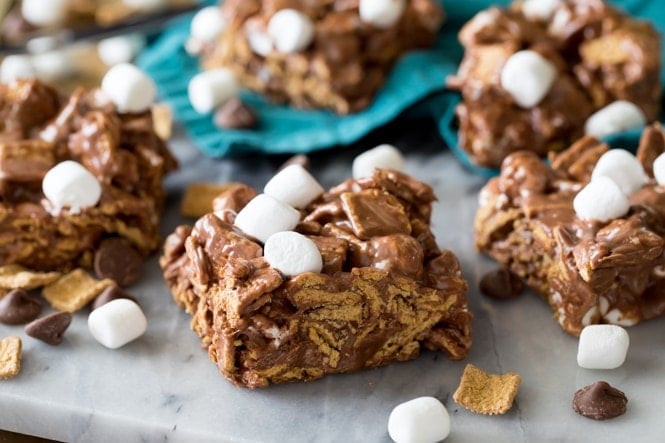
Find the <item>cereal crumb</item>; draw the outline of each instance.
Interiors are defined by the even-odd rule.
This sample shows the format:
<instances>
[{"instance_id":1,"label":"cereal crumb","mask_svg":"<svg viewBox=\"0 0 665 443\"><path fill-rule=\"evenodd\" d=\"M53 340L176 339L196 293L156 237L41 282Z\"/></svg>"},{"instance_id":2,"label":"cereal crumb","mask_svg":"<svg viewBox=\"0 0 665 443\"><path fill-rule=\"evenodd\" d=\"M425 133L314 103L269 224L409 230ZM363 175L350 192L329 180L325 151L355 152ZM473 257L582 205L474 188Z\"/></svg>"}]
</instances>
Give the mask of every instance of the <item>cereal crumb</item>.
<instances>
[{"instance_id":1,"label":"cereal crumb","mask_svg":"<svg viewBox=\"0 0 665 443\"><path fill-rule=\"evenodd\" d=\"M0 340L0 379L7 379L16 376L20 371L20 366L22 354L22 343L20 338L16 336L10 336Z\"/></svg>"},{"instance_id":2,"label":"cereal crumb","mask_svg":"<svg viewBox=\"0 0 665 443\"><path fill-rule=\"evenodd\" d=\"M114 284L114 280L108 279L98 280L92 277L85 271L79 268L74 270L43 288L42 294L54 309L72 313L82 308L90 302L106 288Z\"/></svg>"},{"instance_id":3,"label":"cereal crumb","mask_svg":"<svg viewBox=\"0 0 665 443\"><path fill-rule=\"evenodd\" d=\"M50 284L59 278L61 274L57 272L34 272L18 264L8 264L10 265L0 266L0 288L9 289L20 289L29 290Z\"/></svg>"},{"instance_id":4,"label":"cereal crumb","mask_svg":"<svg viewBox=\"0 0 665 443\"><path fill-rule=\"evenodd\" d=\"M504 414L510 409L517 394L521 379L519 375L515 373L508 373L501 375L489 374L471 364L467 364L461 379L460 384L452 398L459 404L472 412L491 415Z\"/></svg>"}]
</instances>

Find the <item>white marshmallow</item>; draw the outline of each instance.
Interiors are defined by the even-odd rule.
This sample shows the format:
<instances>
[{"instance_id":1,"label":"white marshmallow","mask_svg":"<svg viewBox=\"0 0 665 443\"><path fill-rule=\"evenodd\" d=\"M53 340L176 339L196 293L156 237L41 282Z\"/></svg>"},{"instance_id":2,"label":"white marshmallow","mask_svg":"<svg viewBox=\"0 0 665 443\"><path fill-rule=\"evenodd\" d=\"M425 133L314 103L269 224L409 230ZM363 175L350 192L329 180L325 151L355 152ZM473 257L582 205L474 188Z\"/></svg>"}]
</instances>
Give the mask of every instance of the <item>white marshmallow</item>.
<instances>
[{"instance_id":1,"label":"white marshmallow","mask_svg":"<svg viewBox=\"0 0 665 443\"><path fill-rule=\"evenodd\" d=\"M450 418L445 406L437 399L433 397L420 397L395 406L390 415L388 425L388 431L392 440L397 443L435 443L445 439L449 434L451 429Z\"/></svg>"},{"instance_id":2,"label":"white marshmallow","mask_svg":"<svg viewBox=\"0 0 665 443\"><path fill-rule=\"evenodd\" d=\"M357 179L372 176L375 168L390 169L401 171L404 169L405 161L400 151L392 145L386 144L382 144L360 154L353 160L352 169L353 178Z\"/></svg>"},{"instance_id":3,"label":"white marshmallow","mask_svg":"<svg viewBox=\"0 0 665 443\"><path fill-rule=\"evenodd\" d=\"M545 21L550 18L557 7L563 3L562 0L527 0L522 3L522 12L528 19L535 20Z\"/></svg>"},{"instance_id":4,"label":"white marshmallow","mask_svg":"<svg viewBox=\"0 0 665 443\"><path fill-rule=\"evenodd\" d=\"M577 362L580 367L588 369L613 369L619 367L624 363L629 345L629 336L626 330L620 326L614 325L600 324L602 325L590 325L585 327L580 334L578 347Z\"/></svg>"},{"instance_id":5,"label":"white marshmallow","mask_svg":"<svg viewBox=\"0 0 665 443\"><path fill-rule=\"evenodd\" d=\"M387 28L395 24L401 17L406 7L406 0L360 0L359 5L359 14L362 21L378 28Z\"/></svg>"},{"instance_id":6,"label":"white marshmallow","mask_svg":"<svg viewBox=\"0 0 665 443\"><path fill-rule=\"evenodd\" d=\"M13 82L14 80L21 79L32 78L36 76L36 72L32 62L31 57L24 55L9 55L3 59L0 65L0 82L7 84Z\"/></svg>"},{"instance_id":7,"label":"white marshmallow","mask_svg":"<svg viewBox=\"0 0 665 443\"><path fill-rule=\"evenodd\" d=\"M192 19L190 26L190 36L197 40L208 43L215 41L219 34L220 34L226 29L227 24L219 6L209 6L203 8L196 13Z\"/></svg>"},{"instance_id":8,"label":"white marshmallow","mask_svg":"<svg viewBox=\"0 0 665 443\"><path fill-rule=\"evenodd\" d=\"M307 272L320 273L323 265L321 255L316 245L312 240L305 236L293 231L283 231L274 234L269 237L265 243L264 248L264 257L271 267L275 268L287 276L295 276Z\"/></svg>"},{"instance_id":9,"label":"white marshmallow","mask_svg":"<svg viewBox=\"0 0 665 443\"><path fill-rule=\"evenodd\" d=\"M260 29L248 28L246 30L246 35L249 45L253 52L259 55L264 57L270 54L273 50L273 44L271 39L266 31Z\"/></svg>"},{"instance_id":10,"label":"white marshmallow","mask_svg":"<svg viewBox=\"0 0 665 443\"><path fill-rule=\"evenodd\" d=\"M116 106L119 113L135 113L142 112L150 108L155 99L156 93L156 88L152 79L145 74L137 67L128 63L121 63L110 68L102 79L101 88Z\"/></svg>"},{"instance_id":11,"label":"white marshmallow","mask_svg":"<svg viewBox=\"0 0 665 443\"><path fill-rule=\"evenodd\" d=\"M32 55L32 64L36 73L36 77L43 81L52 82L66 78L74 72L74 66L69 53L65 50L54 50Z\"/></svg>"},{"instance_id":12,"label":"white marshmallow","mask_svg":"<svg viewBox=\"0 0 665 443\"><path fill-rule=\"evenodd\" d=\"M236 78L232 71L226 68L217 68L210 70L204 71L198 74L191 79L188 86L188 95L191 105L198 113L203 114L210 112L238 94L239 88Z\"/></svg>"},{"instance_id":13,"label":"white marshmallow","mask_svg":"<svg viewBox=\"0 0 665 443\"><path fill-rule=\"evenodd\" d=\"M575 197L573 201L573 207L578 217L582 219L593 220L597 220L604 222L621 217L629 211L630 204L626 195L621 191L619 187L610 177L603 176L594 179L583 188Z\"/></svg>"},{"instance_id":14,"label":"white marshmallow","mask_svg":"<svg viewBox=\"0 0 665 443\"><path fill-rule=\"evenodd\" d=\"M620 100L609 104L597 111L588 118L585 124L585 133L600 138L616 133L632 129L640 128L645 126L647 122L646 117L640 108L631 102Z\"/></svg>"},{"instance_id":15,"label":"white marshmallow","mask_svg":"<svg viewBox=\"0 0 665 443\"><path fill-rule=\"evenodd\" d=\"M275 47L279 52L286 53L298 52L308 47L314 39L314 26L312 21L306 14L294 9L281 9L272 16L268 24L267 32Z\"/></svg>"},{"instance_id":16,"label":"white marshmallow","mask_svg":"<svg viewBox=\"0 0 665 443\"><path fill-rule=\"evenodd\" d=\"M147 328L147 319L138 304L128 299L115 299L92 311L88 318L88 328L93 337L100 343L106 347L111 349L115 349L119 348L143 335Z\"/></svg>"},{"instance_id":17,"label":"white marshmallow","mask_svg":"<svg viewBox=\"0 0 665 443\"><path fill-rule=\"evenodd\" d=\"M96 205L101 197L102 189L100 184L94 175L78 162L68 160L57 164L46 173L42 181L42 190L44 194L57 211L65 207L69 207L71 213L79 213L82 208L91 207Z\"/></svg>"},{"instance_id":18,"label":"white marshmallow","mask_svg":"<svg viewBox=\"0 0 665 443\"><path fill-rule=\"evenodd\" d=\"M665 186L665 153L658 155L653 164L653 171L654 177L659 186Z\"/></svg>"},{"instance_id":19,"label":"white marshmallow","mask_svg":"<svg viewBox=\"0 0 665 443\"><path fill-rule=\"evenodd\" d=\"M35 26L46 27L57 26L65 21L67 14L67 0L23 0L21 7L21 13L25 20Z\"/></svg>"},{"instance_id":20,"label":"white marshmallow","mask_svg":"<svg viewBox=\"0 0 665 443\"><path fill-rule=\"evenodd\" d=\"M318 182L306 169L299 165L294 164L283 169L270 179L264 188L264 193L296 208L303 208L324 192L323 188Z\"/></svg>"},{"instance_id":21,"label":"white marshmallow","mask_svg":"<svg viewBox=\"0 0 665 443\"><path fill-rule=\"evenodd\" d=\"M108 38L100 41L97 46L97 51L100 58L105 65L110 66L114 66L118 64L131 62L142 51L145 46L145 37L141 34L128 34Z\"/></svg>"},{"instance_id":22,"label":"white marshmallow","mask_svg":"<svg viewBox=\"0 0 665 443\"><path fill-rule=\"evenodd\" d=\"M256 238L264 244L272 234L283 231L289 231L294 229L300 220L300 215L299 211L284 203L270 196L263 194L259 194L248 203L237 215L234 222L235 225L247 234Z\"/></svg>"},{"instance_id":23,"label":"white marshmallow","mask_svg":"<svg viewBox=\"0 0 665 443\"><path fill-rule=\"evenodd\" d=\"M598 177L603 176L610 177L627 197L640 188L650 180L642 165L635 155L623 149L611 149L602 155L596 164L592 173L592 180Z\"/></svg>"},{"instance_id":24,"label":"white marshmallow","mask_svg":"<svg viewBox=\"0 0 665 443\"><path fill-rule=\"evenodd\" d=\"M123 0L124 3L132 8L140 10L147 11L158 9L165 6L168 0Z\"/></svg>"},{"instance_id":25,"label":"white marshmallow","mask_svg":"<svg viewBox=\"0 0 665 443\"><path fill-rule=\"evenodd\" d=\"M501 72L501 85L513 98L518 106L525 108L530 108L539 104L542 100L549 92L554 82L557 72L555 66L549 61L537 52L530 50L523 50L515 53L507 60Z\"/></svg>"}]
</instances>

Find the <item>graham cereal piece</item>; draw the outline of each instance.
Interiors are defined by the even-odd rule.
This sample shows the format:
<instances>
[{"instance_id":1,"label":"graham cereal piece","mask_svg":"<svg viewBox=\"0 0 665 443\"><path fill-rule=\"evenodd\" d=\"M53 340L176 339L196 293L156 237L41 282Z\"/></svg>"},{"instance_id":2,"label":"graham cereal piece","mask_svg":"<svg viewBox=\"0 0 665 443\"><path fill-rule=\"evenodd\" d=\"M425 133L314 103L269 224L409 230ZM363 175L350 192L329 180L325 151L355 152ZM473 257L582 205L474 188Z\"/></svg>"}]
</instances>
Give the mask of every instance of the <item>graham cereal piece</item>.
<instances>
[{"instance_id":1,"label":"graham cereal piece","mask_svg":"<svg viewBox=\"0 0 665 443\"><path fill-rule=\"evenodd\" d=\"M224 184L214 183L196 182L191 184L185 189L185 194L182 200L180 211L182 215L187 217L198 218L212 211L212 202L215 197L231 188L235 184L229 183L222 183Z\"/></svg>"},{"instance_id":2,"label":"graham cereal piece","mask_svg":"<svg viewBox=\"0 0 665 443\"><path fill-rule=\"evenodd\" d=\"M16 336L11 336L0 340L0 379L7 379L16 376L20 371L20 367L22 351L22 343L20 338Z\"/></svg>"},{"instance_id":3,"label":"graham cereal piece","mask_svg":"<svg viewBox=\"0 0 665 443\"><path fill-rule=\"evenodd\" d=\"M153 121L153 128L156 134L163 140L169 140L172 134L172 123L173 123L171 107L166 103L155 103L151 109Z\"/></svg>"},{"instance_id":4,"label":"graham cereal piece","mask_svg":"<svg viewBox=\"0 0 665 443\"><path fill-rule=\"evenodd\" d=\"M72 313L82 308L90 302L96 297L105 289L114 284L113 280L109 279L98 280L92 277L85 271L79 268L74 270L63 276L54 282L44 287L42 294L54 309Z\"/></svg>"},{"instance_id":5,"label":"graham cereal piece","mask_svg":"<svg viewBox=\"0 0 665 443\"><path fill-rule=\"evenodd\" d=\"M20 265L14 264L8 264L10 265L0 266L0 288L7 289L22 289L29 290L47 285L57 280L62 275L58 272L34 272Z\"/></svg>"},{"instance_id":6,"label":"graham cereal piece","mask_svg":"<svg viewBox=\"0 0 665 443\"><path fill-rule=\"evenodd\" d=\"M517 374L512 372L501 375L489 374L471 364L467 364L461 379L460 384L453 396L453 400L472 412L490 415L504 414L511 408L522 378Z\"/></svg>"}]
</instances>

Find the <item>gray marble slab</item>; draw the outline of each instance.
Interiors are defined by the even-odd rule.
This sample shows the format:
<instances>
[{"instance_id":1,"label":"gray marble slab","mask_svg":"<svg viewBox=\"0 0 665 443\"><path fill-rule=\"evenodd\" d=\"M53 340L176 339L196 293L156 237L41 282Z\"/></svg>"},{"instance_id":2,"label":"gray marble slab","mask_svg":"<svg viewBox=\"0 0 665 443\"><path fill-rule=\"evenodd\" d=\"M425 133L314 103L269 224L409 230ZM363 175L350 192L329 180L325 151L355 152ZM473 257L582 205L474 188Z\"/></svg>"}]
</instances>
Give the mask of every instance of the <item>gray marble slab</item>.
<instances>
[{"instance_id":1,"label":"gray marble slab","mask_svg":"<svg viewBox=\"0 0 665 443\"><path fill-rule=\"evenodd\" d=\"M313 155L314 173L325 187L333 185L349 176L352 156L383 141L393 142L406 153L408 172L434 186L439 199L433 213L433 229L441 246L457 251L470 286L468 295L473 313L474 344L467 360L493 373L515 371L523 377L515 406L507 415L494 417L471 414L451 400L466 362L451 362L438 353L425 352L416 360L354 374L330 376L314 382L284 385L253 391L235 387L220 376L189 326L190 317L176 307L161 277L156 258L147 263L143 280L130 289L143 306L149 322L147 333L140 339L116 351L101 347L87 331L87 310L77 313L62 345L54 348L25 335L21 327L0 326L0 336L20 335L24 342L24 355L21 375L0 382L0 429L74 442L132 442L136 441L221 442L389 442L387 422L390 411L398 403L427 394L441 399L450 411L452 426L449 442L622 441L663 441L665 394L665 320L655 320L630 328L631 345L626 363L619 369L608 371L584 370L576 365L577 340L561 331L544 302L529 292L514 301L498 302L484 298L477 290L477 280L495 265L473 249L472 225L478 191L485 180L463 169L430 130L417 130L410 137L400 133L414 122L405 121L389 130L380 131L352 147ZM177 213L183 188L190 180L241 181L261 188L284 158L253 157L233 160L204 159L181 135L173 145L182 168L168 179L169 200L162 230L165 235L184 220ZM607 422L595 422L575 414L571 406L574 390L602 378L624 391L629 399L627 414Z\"/></svg>"}]
</instances>

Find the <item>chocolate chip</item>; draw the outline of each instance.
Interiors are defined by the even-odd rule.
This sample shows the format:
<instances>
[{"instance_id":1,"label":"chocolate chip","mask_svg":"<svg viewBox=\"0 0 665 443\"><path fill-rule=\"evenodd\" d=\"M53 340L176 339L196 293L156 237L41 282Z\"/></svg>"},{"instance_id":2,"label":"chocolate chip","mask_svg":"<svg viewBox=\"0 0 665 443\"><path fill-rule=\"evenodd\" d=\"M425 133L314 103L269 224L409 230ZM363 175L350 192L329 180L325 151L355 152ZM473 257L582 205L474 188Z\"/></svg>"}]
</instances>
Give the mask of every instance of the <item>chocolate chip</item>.
<instances>
[{"instance_id":1,"label":"chocolate chip","mask_svg":"<svg viewBox=\"0 0 665 443\"><path fill-rule=\"evenodd\" d=\"M119 285L123 287L130 285L138 280L141 275L143 263L143 257L126 239L120 238L110 238L102 242L95 254L94 263L95 272L100 279L109 278L115 281Z\"/></svg>"},{"instance_id":2,"label":"chocolate chip","mask_svg":"<svg viewBox=\"0 0 665 443\"><path fill-rule=\"evenodd\" d=\"M51 345L57 345L61 343L63 338L64 333L71 323L72 318L72 314L68 312L56 312L33 321L25 326L24 331L30 336L45 342Z\"/></svg>"},{"instance_id":3,"label":"chocolate chip","mask_svg":"<svg viewBox=\"0 0 665 443\"><path fill-rule=\"evenodd\" d=\"M41 311L42 306L39 300L31 296L24 289L13 289L0 300L0 323L11 325L23 324L35 320Z\"/></svg>"},{"instance_id":4,"label":"chocolate chip","mask_svg":"<svg viewBox=\"0 0 665 443\"><path fill-rule=\"evenodd\" d=\"M92 309L93 311L103 305L111 301L116 299L123 298L128 299L138 304L138 302L135 297L132 296L124 291L117 285L113 285L106 288L100 295L96 297L92 305Z\"/></svg>"},{"instance_id":5,"label":"chocolate chip","mask_svg":"<svg viewBox=\"0 0 665 443\"><path fill-rule=\"evenodd\" d=\"M614 418L625 413L628 399L623 392L613 387L604 381L599 381L577 391L574 396L573 403L573 409L579 414L595 420L602 420Z\"/></svg>"},{"instance_id":6,"label":"chocolate chip","mask_svg":"<svg viewBox=\"0 0 665 443\"><path fill-rule=\"evenodd\" d=\"M257 118L254 112L245 104L237 98L233 98L228 101L215 112L214 118L214 122L217 127L224 129L249 129L255 127L257 124Z\"/></svg>"},{"instance_id":7,"label":"chocolate chip","mask_svg":"<svg viewBox=\"0 0 665 443\"><path fill-rule=\"evenodd\" d=\"M309 170L311 165L310 166L310 161L309 157L303 154L299 154L291 157L284 162L278 169L278 172L285 168L292 165L301 165L304 169Z\"/></svg>"},{"instance_id":8,"label":"chocolate chip","mask_svg":"<svg viewBox=\"0 0 665 443\"><path fill-rule=\"evenodd\" d=\"M481 279L479 285L480 291L486 296L501 300L511 299L521 294L524 290L524 286L520 278L511 272L506 267L502 267L485 274Z\"/></svg>"}]
</instances>

